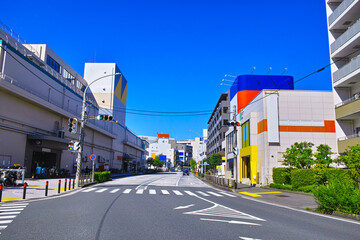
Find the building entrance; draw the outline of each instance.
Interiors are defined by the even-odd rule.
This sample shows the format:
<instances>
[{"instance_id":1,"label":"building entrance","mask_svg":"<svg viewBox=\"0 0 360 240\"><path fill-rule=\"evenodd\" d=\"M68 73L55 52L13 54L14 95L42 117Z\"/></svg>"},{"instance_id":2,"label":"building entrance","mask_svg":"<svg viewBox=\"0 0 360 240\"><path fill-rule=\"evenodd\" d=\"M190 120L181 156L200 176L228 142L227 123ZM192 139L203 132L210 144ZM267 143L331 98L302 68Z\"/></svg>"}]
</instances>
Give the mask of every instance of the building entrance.
<instances>
[{"instance_id":1,"label":"building entrance","mask_svg":"<svg viewBox=\"0 0 360 240\"><path fill-rule=\"evenodd\" d=\"M249 178L250 180L250 156L245 156L247 157L242 157L242 178Z\"/></svg>"},{"instance_id":2,"label":"building entrance","mask_svg":"<svg viewBox=\"0 0 360 240\"><path fill-rule=\"evenodd\" d=\"M49 169L55 166L56 167L57 167L56 160L56 153L40 152L34 151L33 154L31 169L31 174L34 174L36 170L36 167L40 166L40 167L44 168Z\"/></svg>"}]
</instances>

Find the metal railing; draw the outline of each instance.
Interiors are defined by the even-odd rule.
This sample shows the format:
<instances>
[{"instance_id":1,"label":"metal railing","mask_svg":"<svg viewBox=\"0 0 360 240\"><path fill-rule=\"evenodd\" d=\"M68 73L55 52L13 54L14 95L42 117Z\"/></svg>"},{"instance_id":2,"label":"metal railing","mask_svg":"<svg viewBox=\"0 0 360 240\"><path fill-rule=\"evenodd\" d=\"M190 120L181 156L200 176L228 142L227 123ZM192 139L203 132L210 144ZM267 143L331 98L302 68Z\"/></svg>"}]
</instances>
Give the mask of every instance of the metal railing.
<instances>
[{"instance_id":1,"label":"metal railing","mask_svg":"<svg viewBox=\"0 0 360 240\"><path fill-rule=\"evenodd\" d=\"M354 96L350 98L345 100L342 102L335 105L336 108L346 104L354 101L360 99L360 94L355 94Z\"/></svg>"},{"instance_id":2,"label":"metal railing","mask_svg":"<svg viewBox=\"0 0 360 240\"><path fill-rule=\"evenodd\" d=\"M355 138L359 138L360 136L360 134L352 134L354 135L350 135L343 137L338 138L338 141L341 141Z\"/></svg>"},{"instance_id":3,"label":"metal railing","mask_svg":"<svg viewBox=\"0 0 360 240\"><path fill-rule=\"evenodd\" d=\"M332 54L347 42L358 33L360 32L360 20L356 20L358 21L349 28L339 37L332 43L330 47L331 51Z\"/></svg>"},{"instance_id":4,"label":"metal railing","mask_svg":"<svg viewBox=\"0 0 360 240\"><path fill-rule=\"evenodd\" d=\"M348 63L335 72L333 74L333 83L335 83L343 78L349 74L360 68L360 55L359 55Z\"/></svg>"},{"instance_id":5,"label":"metal railing","mask_svg":"<svg viewBox=\"0 0 360 240\"><path fill-rule=\"evenodd\" d=\"M329 26L334 23L334 22L350 5L354 2L359 0L344 0L333 12L329 17L328 19L329 21Z\"/></svg>"}]
</instances>

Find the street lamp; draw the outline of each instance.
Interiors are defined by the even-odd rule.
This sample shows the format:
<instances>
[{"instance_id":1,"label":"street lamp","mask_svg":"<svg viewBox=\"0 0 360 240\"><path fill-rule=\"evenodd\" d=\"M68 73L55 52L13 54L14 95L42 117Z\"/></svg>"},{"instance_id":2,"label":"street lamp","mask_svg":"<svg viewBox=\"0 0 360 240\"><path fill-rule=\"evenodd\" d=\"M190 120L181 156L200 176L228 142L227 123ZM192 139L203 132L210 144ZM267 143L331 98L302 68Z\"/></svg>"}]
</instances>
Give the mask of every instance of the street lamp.
<instances>
[{"instance_id":1,"label":"street lamp","mask_svg":"<svg viewBox=\"0 0 360 240\"><path fill-rule=\"evenodd\" d=\"M78 152L78 155L76 160L77 164L77 170L76 172L75 185L77 189L79 186L80 175L81 169L81 161L83 152L84 140L84 129L85 125L86 101L86 92L90 85L102 79L110 76L121 75L121 73L115 73L113 74L105 75L94 80L94 81L87 85L84 91L83 98L82 111L80 123L81 123L80 128L80 137L79 135L80 148Z\"/></svg>"}]
</instances>

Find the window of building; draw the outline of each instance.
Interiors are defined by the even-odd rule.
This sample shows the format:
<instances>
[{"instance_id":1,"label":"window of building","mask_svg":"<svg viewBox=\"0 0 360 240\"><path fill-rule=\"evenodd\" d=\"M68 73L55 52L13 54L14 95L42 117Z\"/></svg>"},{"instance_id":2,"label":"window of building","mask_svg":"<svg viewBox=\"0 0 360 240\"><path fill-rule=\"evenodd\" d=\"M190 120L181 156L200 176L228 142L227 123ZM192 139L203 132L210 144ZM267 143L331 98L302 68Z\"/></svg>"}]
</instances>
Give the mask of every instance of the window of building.
<instances>
[{"instance_id":1,"label":"window of building","mask_svg":"<svg viewBox=\"0 0 360 240\"><path fill-rule=\"evenodd\" d=\"M58 63L52 58L48 55L47 58L47 65L48 65L52 68L57 72L60 73L60 64Z\"/></svg>"},{"instance_id":2,"label":"window of building","mask_svg":"<svg viewBox=\"0 0 360 240\"><path fill-rule=\"evenodd\" d=\"M226 119L224 120L223 121L223 125L226 126L228 125L228 120Z\"/></svg>"},{"instance_id":3,"label":"window of building","mask_svg":"<svg viewBox=\"0 0 360 240\"><path fill-rule=\"evenodd\" d=\"M228 153L232 152L232 150L234 146L234 132L232 132L226 136L227 146L227 151Z\"/></svg>"},{"instance_id":4,"label":"window of building","mask_svg":"<svg viewBox=\"0 0 360 240\"><path fill-rule=\"evenodd\" d=\"M83 92L85 90L85 86L79 81L77 81L77 88Z\"/></svg>"},{"instance_id":5,"label":"window of building","mask_svg":"<svg viewBox=\"0 0 360 240\"><path fill-rule=\"evenodd\" d=\"M249 125L249 121L248 121L244 123L241 128L242 128L242 147L244 148L250 146L250 138Z\"/></svg>"},{"instance_id":6,"label":"window of building","mask_svg":"<svg viewBox=\"0 0 360 240\"><path fill-rule=\"evenodd\" d=\"M223 113L227 113L228 111L228 107L223 107Z\"/></svg>"},{"instance_id":7,"label":"window of building","mask_svg":"<svg viewBox=\"0 0 360 240\"><path fill-rule=\"evenodd\" d=\"M63 69L63 73L62 73L64 78L73 84L75 84L75 77L71 74L65 69Z\"/></svg>"}]
</instances>

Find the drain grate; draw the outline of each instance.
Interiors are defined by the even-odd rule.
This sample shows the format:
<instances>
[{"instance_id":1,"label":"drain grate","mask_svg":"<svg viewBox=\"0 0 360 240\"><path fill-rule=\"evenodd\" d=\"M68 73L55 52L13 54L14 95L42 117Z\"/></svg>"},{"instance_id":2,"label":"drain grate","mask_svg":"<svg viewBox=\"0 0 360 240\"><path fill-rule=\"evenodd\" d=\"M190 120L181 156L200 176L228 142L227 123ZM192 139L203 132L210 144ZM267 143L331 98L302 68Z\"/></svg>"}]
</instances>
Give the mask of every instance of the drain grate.
<instances>
[{"instance_id":1,"label":"drain grate","mask_svg":"<svg viewBox=\"0 0 360 240\"><path fill-rule=\"evenodd\" d=\"M281 197L288 197L290 196L284 195L276 195L274 196Z\"/></svg>"}]
</instances>

